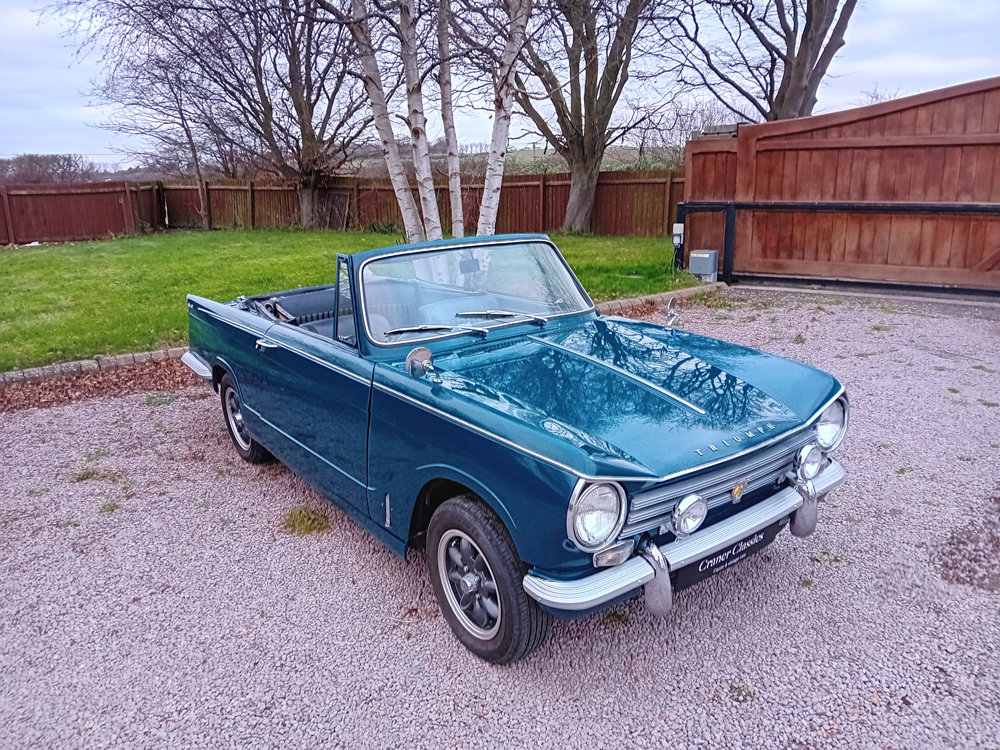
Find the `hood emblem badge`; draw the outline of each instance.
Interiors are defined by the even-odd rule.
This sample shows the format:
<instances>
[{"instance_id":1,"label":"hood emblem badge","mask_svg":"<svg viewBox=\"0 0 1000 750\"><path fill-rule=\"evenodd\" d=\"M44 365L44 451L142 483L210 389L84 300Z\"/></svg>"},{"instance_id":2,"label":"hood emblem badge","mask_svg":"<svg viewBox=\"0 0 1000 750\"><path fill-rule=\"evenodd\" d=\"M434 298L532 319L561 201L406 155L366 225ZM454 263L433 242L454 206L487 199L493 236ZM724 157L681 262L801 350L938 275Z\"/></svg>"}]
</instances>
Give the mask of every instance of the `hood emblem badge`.
<instances>
[{"instance_id":1,"label":"hood emblem badge","mask_svg":"<svg viewBox=\"0 0 1000 750\"><path fill-rule=\"evenodd\" d=\"M741 435L734 435L725 440L720 441L726 447L731 447L730 441L737 443L741 443L746 440L756 438L776 429L774 423L768 423L763 427L757 427L756 430L747 430ZM716 445L712 444L707 447L712 452L717 452L721 449ZM694 449L695 453L700 456L704 456L705 454L702 449Z\"/></svg>"},{"instance_id":2,"label":"hood emblem badge","mask_svg":"<svg viewBox=\"0 0 1000 750\"><path fill-rule=\"evenodd\" d=\"M732 502L735 504L739 503L742 499L747 489L747 480L742 480L732 488L730 493L732 497Z\"/></svg>"}]
</instances>

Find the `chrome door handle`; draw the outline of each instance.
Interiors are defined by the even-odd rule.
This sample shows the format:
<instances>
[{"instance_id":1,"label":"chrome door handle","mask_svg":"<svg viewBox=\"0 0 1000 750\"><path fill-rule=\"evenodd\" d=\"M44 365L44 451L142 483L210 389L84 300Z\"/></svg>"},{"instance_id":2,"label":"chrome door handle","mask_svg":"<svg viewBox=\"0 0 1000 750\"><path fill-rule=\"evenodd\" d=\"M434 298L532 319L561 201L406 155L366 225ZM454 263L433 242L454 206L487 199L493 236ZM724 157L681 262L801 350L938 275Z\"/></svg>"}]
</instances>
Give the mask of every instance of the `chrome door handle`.
<instances>
[{"instance_id":1,"label":"chrome door handle","mask_svg":"<svg viewBox=\"0 0 1000 750\"><path fill-rule=\"evenodd\" d=\"M258 338L255 343L255 348L259 351L263 352L267 350L277 348L278 346L277 344L269 341L264 338Z\"/></svg>"}]
</instances>

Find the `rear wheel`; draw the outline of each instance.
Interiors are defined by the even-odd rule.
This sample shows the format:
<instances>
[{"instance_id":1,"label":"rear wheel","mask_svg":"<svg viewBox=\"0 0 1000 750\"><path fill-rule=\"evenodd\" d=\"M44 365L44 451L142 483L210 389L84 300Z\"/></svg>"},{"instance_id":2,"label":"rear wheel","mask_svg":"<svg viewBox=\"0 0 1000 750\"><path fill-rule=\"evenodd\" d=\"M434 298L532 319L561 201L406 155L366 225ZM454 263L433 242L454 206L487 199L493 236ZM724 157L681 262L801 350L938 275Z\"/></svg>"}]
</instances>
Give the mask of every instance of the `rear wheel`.
<instances>
[{"instance_id":1,"label":"rear wheel","mask_svg":"<svg viewBox=\"0 0 1000 750\"><path fill-rule=\"evenodd\" d=\"M249 463L258 464L270 462L274 460L271 454L251 437L246 427L243 417L243 408L238 389L230 375L226 373L221 380L219 391L224 415L228 431L237 452L243 460Z\"/></svg>"},{"instance_id":2,"label":"rear wheel","mask_svg":"<svg viewBox=\"0 0 1000 750\"><path fill-rule=\"evenodd\" d=\"M472 652L487 661L504 664L523 658L542 644L551 624L551 616L526 594L522 585L524 570L507 530L493 511L471 496L460 496L444 502L433 515L428 528L426 552L433 587L443 613L457 638Z\"/></svg>"}]
</instances>

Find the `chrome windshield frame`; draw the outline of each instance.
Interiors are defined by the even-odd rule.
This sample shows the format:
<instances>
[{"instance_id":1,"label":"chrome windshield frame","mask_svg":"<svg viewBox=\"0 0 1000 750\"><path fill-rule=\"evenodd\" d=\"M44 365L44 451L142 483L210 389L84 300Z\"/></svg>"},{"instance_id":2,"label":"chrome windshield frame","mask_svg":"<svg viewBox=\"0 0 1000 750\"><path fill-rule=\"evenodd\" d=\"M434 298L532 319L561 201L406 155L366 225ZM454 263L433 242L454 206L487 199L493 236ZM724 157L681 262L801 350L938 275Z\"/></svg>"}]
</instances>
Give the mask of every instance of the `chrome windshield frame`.
<instances>
[{"instance_id":1,"label":"chrome windshield frame","mask_svg":"<svg viewBox=\"0 0 1000 750\"><path fill-rule=\"evenodd\" d=\"M375 339L369 326L364 279L364 268L370 263L401 256L437 253L454 249L477 248L492 246L534 244L546 244L550 246L584 299L590 305L584 309L544 316L546 320L552 320L595 312L597 307L558 248L551 240L539 238L528 239L520 238L510 240L487 242L471 240L465 243L449 244L445 247L404 250L371 257L364 260L357 269L356 274L358 294L356 303L360 309L363 331L369 344L384 349L411 345L431 341L437 341L471 335L470 331L464 330L401 340L396 342L381 342ZM490 331L498 330L531 323L529 319L502 322L489 328Z\"/></svg>"}]
</instances>

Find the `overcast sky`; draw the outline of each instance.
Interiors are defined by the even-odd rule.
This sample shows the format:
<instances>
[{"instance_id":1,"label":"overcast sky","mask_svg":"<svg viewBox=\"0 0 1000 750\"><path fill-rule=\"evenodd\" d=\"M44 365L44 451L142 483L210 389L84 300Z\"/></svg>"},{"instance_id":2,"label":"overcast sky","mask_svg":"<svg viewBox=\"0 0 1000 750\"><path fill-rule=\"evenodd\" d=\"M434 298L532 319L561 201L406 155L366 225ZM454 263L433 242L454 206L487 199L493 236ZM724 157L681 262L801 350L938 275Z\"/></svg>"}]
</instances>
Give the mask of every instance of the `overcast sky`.
<instances>
[{"instance_id":1,"label":"overcast sky","mask_svg":"<svg viewBox=\"0 0 1000 750\"><path fill-rule=\"evenodd\" d=\"M847 33L847 43L834 62L829 81L821 90L817 113L851 106L876 85L883 90L914 93L977 79L1000 75L1000 45L997 41L997 30L1000 26L1000 3L995 0L861 0ZM81 153L98 162L116 162L121 158L113 148L123 145L120 138L93 126L106 114L90 103L86 94L100 67L96 53L78 60L73 42L62 37L60 24L55 20L38 21L39 0L0 0L0 158L26 152L53 153ZM466 142L488 141L490 124L485 116L461 116L460 139Z\"/></svg>"}]
</instances>

